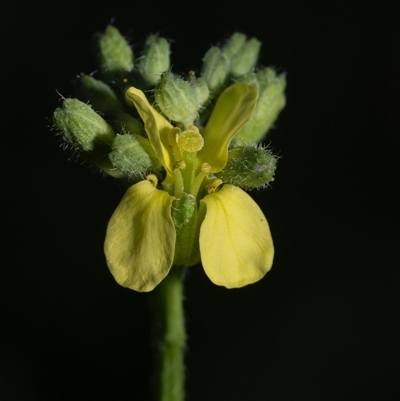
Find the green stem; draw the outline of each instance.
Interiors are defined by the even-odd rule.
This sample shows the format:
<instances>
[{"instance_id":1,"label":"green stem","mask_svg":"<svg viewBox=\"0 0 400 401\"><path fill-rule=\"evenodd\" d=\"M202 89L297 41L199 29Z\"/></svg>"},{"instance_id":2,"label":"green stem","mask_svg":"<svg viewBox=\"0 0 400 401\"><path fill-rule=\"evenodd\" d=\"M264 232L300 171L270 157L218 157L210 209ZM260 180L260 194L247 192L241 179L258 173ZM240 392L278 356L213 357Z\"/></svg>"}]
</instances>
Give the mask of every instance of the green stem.
<instances>
[{"instance_id":1,"label":"green stem","mask_svg":"<svg viewBox=\"0 0 400 401\"><path fill-rule=\"evenodd\" d=\"M155 360L155 401L183 401L185 396L184 383L184 349L186 336L184 322L183 299L183 268L179 267L173 266L167 277L157 286L153 292L154 297L152 301L153 305L154 332L155 338L154 344Z\"/></svg>"}]
</instances>

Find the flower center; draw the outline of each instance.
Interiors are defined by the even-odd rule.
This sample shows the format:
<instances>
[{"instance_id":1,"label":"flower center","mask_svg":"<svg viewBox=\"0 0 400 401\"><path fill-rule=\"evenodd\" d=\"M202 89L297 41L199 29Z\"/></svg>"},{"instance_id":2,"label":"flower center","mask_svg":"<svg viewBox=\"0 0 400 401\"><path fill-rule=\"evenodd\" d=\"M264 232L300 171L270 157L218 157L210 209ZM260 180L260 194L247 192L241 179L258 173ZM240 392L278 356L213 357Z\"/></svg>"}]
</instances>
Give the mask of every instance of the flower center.
<instances>
[{"instance_id":1,"label":"flower center","mask_svg":"<svg viewBox=\"0 0 400 401\"><path fill-rule=\"evenodd\" d=\"M174 158L174 185L173 192L175 197L179 197L183 194L188 194L193 195L196 199L206 186L205 179L212 170L211 166L207 162L199 165L197 156L197 152L203 148L204 144L204 139L196 126L192 125L182 132L177 126L171 129L168 139L169 145L173 150Z\"/></svg>"}]
</instances>

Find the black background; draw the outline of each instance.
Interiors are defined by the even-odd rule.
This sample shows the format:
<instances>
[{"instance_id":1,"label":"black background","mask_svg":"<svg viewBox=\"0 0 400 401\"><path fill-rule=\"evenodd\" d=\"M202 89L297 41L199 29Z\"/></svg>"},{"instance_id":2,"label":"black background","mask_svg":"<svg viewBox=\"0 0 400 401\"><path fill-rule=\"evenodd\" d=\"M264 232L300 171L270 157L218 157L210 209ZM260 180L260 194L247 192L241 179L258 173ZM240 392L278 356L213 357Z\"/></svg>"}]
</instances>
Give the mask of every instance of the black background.
<instances>
[{"instance_id":1,"label":"black background","mask_svg":"<svg viewBox=\"0 0 400 401\"><path fill-rule=\"evenodd\" d=\"M395 60L399 50L398 13L379 2L318 2L259 2L256 7L247 1L208 6L204 3L134 2L69 3L14 2L2 16L1 51L2 206L4 227L2 238L0 352L0 394L4 400L149 400L151 367L149 296L118 287L108 271L102 250L106 224L125 191L121 185L69 160L70 153L61 149L47 119L60 103L56 90L66 97L74 95L70 81L79 72L91 73L96 69L90 50L91 35L113 21L138 52L147 34L157 32L172 40L173 71L180 72L198 68L206 49L238 30L263 41L260 63L288 72L287 104L268 140L281 158L273 188L253 195L268 218L277 251L272 271L259 283L237 290L227 290L211 284L200 266L191 268L186 280L185 303L188 333L187 368L187 400L397 400L400 394L398 379L399 361L399 196L399 63Z\"/></svg>"}]
</instances>

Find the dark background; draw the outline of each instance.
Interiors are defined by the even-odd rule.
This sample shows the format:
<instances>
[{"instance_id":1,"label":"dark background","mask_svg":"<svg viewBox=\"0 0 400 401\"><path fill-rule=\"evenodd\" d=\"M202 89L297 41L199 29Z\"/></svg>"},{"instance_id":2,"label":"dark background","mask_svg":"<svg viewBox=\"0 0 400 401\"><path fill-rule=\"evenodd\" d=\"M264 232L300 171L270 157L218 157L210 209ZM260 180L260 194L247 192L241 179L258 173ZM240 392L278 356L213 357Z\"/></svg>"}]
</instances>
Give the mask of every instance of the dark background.
<instances>
[{"instance_id":1,"label":"dark background","mask_svg":"<svg viewBox=\"0 0 400 401\"><path fill-rule=\"evenodd\" d=\"M37 2L11 2L2 16L1 48L2 206L4 221L0 286L0 397L5 400L149 400L151 369L149 296L118 287L108 271L102 249L107 222L125 191L118 182L100 177L88 168L69 161L70 153L61 149L47 119L60 103L56 90L66 97L74 95L70 81L79 72L91 73L96 69L90 50L90 36L112 20L138 52L147 34L157 32L173 40L172 59L175 73L198 68L206 49L238 30L263 41L260 64L273 65L288 74L287 105L269 136L273 150L282 156L272 189L253 194L269 220L277 253L272 271L259 283L234 291L212 285L200 266L191 268L186 280L186 310L189 341L187 355L187 400L216 400L399 400L399 207L399 64L396 60L399 48L399 14L381 2L357 2L345 3L263 2L209 7L201 3L143 2L55 3Z\"/></svg>"}]
</instances>

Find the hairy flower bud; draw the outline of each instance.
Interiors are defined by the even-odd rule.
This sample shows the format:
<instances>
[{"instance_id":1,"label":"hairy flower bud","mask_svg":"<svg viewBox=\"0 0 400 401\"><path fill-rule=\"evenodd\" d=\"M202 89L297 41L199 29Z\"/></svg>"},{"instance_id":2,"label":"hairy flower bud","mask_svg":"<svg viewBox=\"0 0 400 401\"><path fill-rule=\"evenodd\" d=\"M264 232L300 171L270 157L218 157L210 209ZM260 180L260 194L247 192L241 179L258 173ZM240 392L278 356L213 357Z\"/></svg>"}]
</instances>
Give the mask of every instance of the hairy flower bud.
<instances>
[{"instance_id":1,"label":"hairy flower bud","mask_svg":"<svg viewBox=\"0 0 400 401\"><path fill-rule=\"evenodd\" d=\"M114 131L118 133L129 134L137 134L145 137L146 133L142 122L137 119L129 114L126 113L119 110L113 110L109 115L109 124L113 127Z\"/></svg>"},{"instance_id":2,"label":"hairy flower bud","mask_svg":"<svg viewBox=\"0 0 400 401\"><path fill-rule=\"evenodd\" d=\"M105 113L110 110L117 109L123 110L124 108L123 104L118 100L117 96L110 86L101 81L94 78L88 75L81 74L76 82L76 91L77 95L81 100L89 102L95 110L100 112Z\"/></svg>"},{"instance_id":3,"label":"hairy flower bud","mask_svg":"<svg viewBox=\"0 0 400 401\"><path fill-rule=\"evenodd\" d=\"M103 35L98 39L99 61L101 72L105 79L109 81L120 78L123 74L132 70L134 65L134 56L131 48L124 37L120 33L117 28L111 25L107 26Z\"/></svg>"},{"instance_id":4,"label":"hairy flower bud","mask_svg":"<svg viewBox=\"0 0 400 401\"><path fill-rule=\"evenodd\" d=\"M161 168L161 164L156 155L151 145L149 140L139 135L133 134L126 134L124 135L117 135L112 143L111 147L112 149L109 158L113 166L129 176L138 177L142 177L150 171L156 171Z\"/></svg>"},{"instance_id":5,"label":"hairy flower bud","mask_svg":"<svg viewBox=\"0 0 400 401\"><path fill-rule=\"evenodd\" d=\"M198 103L199 107L203 106L209 101L210 97L210 91L208 87L207 82L202 78L196 78L194 74L194 72L192 72L189 76L189 82L195 91L197 95Z\"/></svg>"},{"instance_id":6,"label":"hairy flower bud","mask_svg":"<svg viewBox=\"0 0 400 401\"><path fill-rule=\"evenodd\" d=\"M247 36L242 33L237 32L232 35L221 51L226 55L230 62L230 73L232 77L237 78L251 71L256 64L261 46L261 42L254 38L247 40Z\"/></svg>"},{"instance_id":7,"label":"hairy flower bud","mask_svg":"<svg viewBox=\"0 0 400 401\"><path fill-rule=\"evenodd\" d=\"M245 34L239 32L233 33L230 38L229 38L222 48L223 53L229 58L227 59L232 59L234 56L240 52L242 48L245 44L247 39Z\"/></svg>"},{"instance_id":8,"label":"hairy flower bud","mask_svg":"<svg viewBox=\"0 0 400 401\"><path fill-rule=\"evenodd\" d=\"M155 99L157 104L160 109L170 120L181 123L185 127L192 125L198 114L199 102L196 90L191 86L189 82L169 72L164 73L156 88L155 93Z\"/></svg>"},{"instance_id":9,"label":"hairy flower bud","mask_svg":"<svg viewBox=\"0 0 400 401\"><path fill-rule=\"evenodd\" d=\"M162 73L168 71L170 67L170 45L166 39L155 35L150 35L145 42L142 55L137 64L139 72L140 72L146 84L153 87L160 79Z\"/></svg>"},{"instance_id":10,"label":"hairy flower bud","mask_svg":"<svg viewBox=\"0 0 400 401\"><path fill-rule=\"evenodd\" d=\"M277 160L266 148L250 146L237 146L228 152L228 160L224 169L215 175L224 181L224 182L245 188L256 188L261 187L274 180L273 176L276 168Z\"/></svg>"},{"instance_id":11,"label":"hairy flower bud","mask_svg":"<svg viewBox=\"0 0 400 401\"><path fill-rule=\"evenodd\" d=\"M276 120L281 110L284 108L286 101L285 95L286 79L285 75L277 75L273 69L266 68L255 73L251 73L239 79L239 81L252 85L257 86L259 90L259 96L257 101L257 105L249 121L240 129L235 138L235 142L248 144L255 143L263 138Z\"/></svg>"},{"instance_id":12,"label":"hairy flower bud","mask_svg":"<svg viewBox=\"0 0 400 401\"><path fill-rule=\"evenodd\" d=\"M99 115L93 110L91 106L76 99L64 99L62 108L58 108L54 111L53 118L55 125L61 132L65 141L73 145L74 147L87 152L94 151L99 144L109 143L114 139L115 134L111 126Z\"/></svg>"},{"instance_id":13,"label":"hairy flower bud","mask_svg":"<svg viewBox=\"0 0 400 401\"><path fill-rule=\"evenodd\" d=\"M229 60L226 55L222 52L220 48L216 47L211 47L204 56L203 60L203 64L201 72L201 77L206 81L208 86L211 93L218 94L223 88L227 81L230 68L230 64Z\"/></svg>"}]
</instances>

